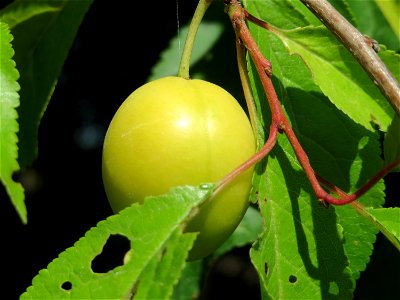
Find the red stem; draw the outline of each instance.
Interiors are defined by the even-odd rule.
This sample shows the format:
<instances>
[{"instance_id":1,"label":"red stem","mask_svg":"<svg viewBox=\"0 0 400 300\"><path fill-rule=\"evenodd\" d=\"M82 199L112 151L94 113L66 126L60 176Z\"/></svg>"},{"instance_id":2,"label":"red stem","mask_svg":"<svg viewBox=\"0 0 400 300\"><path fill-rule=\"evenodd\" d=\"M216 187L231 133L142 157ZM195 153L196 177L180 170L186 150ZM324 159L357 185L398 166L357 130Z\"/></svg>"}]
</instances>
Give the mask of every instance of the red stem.
<instances>
[{"instance_id":1,"label":"red stem","mask_svg":"<svg viewBox=\"0 0 400 300\"><path fill-rule=\"evenodd\" d=\"M258 152L247 161L234 170L221 180L214 191L213 195L215 195L221 190L235 178L243 172L260 161L269 154L270 151L272 150L276 143L278 130L276 126L271 125L270 129L270 133L268 138L266 142L259 152Z\"/></svg>"},{"instance_id":2,"label":"red stem","mask_svg":"<svg viewBox=\"0 0 400 300\"><path fill-rule=\"evenodd\" d=\"M339 198L336 198L326 192L321 186L319 180L323 181L314 171L310 163L307 155L298 140L284 113L271 80L272 72L271 64L263 55L252 37L250 32L245 22L246 18L266 29L270 29L270 26L265 22L256 18L248 13L237 0L232 0L228 1L228 13L238 38L242 41L250 55L251 58L255 65L266 94L271 111L272 119L270 135L264 147L267 150L262 150L253 158L244 164L246 169L251 165L248 165L251 161L255 163L259 161L269 153L275 144L277 132L284 132L293 148L297 158L305 172L315 194L320 201L330 203L336 205L343 205L353 202L364 194L391 170L395 167L400 164L400 158L387 166L381 170L362 187L357 191L350 195L343 193L339 193ZM234 171L236 175L241 172L240 167ZM341 190L330 184L326 184L335 190ZM229 176L222 181L226 182L230 180Z\"/></svg>"},{"instance_id":3,"label":"red stem","mask_svg":"<svg viewBox=\"0 0 400 300\"><path fill-rule=\"evenodd\" d=\"M347 194L337 187L321 177L316 174L318 181L325 185L331 190L341 197L337 199L328 194L328 202L327 199L323 199L331 204L338 205L343 205L348 204L359 198L367 192L371 188L380 180L385 177L388 173L400 164L400 157L394 161L383 168L377 173L365 184L359 189L357 191L350 195Z\"/></svg>"}]
</instances>

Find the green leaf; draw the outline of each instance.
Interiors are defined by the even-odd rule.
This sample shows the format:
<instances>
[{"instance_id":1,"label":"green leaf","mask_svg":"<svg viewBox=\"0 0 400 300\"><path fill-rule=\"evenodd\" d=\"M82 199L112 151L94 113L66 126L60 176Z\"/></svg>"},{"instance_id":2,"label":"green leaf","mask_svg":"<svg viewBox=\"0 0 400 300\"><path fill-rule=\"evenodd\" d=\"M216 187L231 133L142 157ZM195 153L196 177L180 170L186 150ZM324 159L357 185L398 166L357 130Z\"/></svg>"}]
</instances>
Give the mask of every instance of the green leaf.
<instances>
[{"instance_id":1,"label":"green leaf","mask_svg":"<svg viewBox=\"0 0 400 300\"><path fill-rule=\"evenodd\" d=\"M320 207L286 137L280 136L277 145L264 163L258 166L258 196L266 228L262 236L251 251L251 258L260 276L263 298L304 298L311 299L336 297L342 299L351 298L355 285L355 280L368 263L377 229L350 207L333 207L326 209ZM363 185L382 165L378 135L357 124L330 103L310 77L310 71L299 56L288 54L282 42L277 36L255 26L251 26L252 34L264 54L271 61L274 75L273 82L279 98L285 109L295 132L307 154L315 171L320 175L347 192L351 192ZM270 113L266 105L265 93L253 68L251 68L252 85L258 109L267 129L270 121ZM383 184L381 181L359 201L368 206L378 207L384 202ZM331 57L336 61L340 61L341 52L334 52ZM269 12L269 20L273 22L278 14ZM261 3L257 2L257 12L262 10Z\"/></svg>"},{"instance_id":2,"label":"green leaf","mask_svg":"<svg viewBox=\"0 0 400 300\"><path fill-rule=\"evenodd\" d=\"M396 207L397 208L375 208L377 209L370 208L366 210L370 213L375 220L377 222L384 226L387 231L393 236L396 241L395 245L398 250L400 250L400 208Z\"/></svg>"},{"instance_id":3,"label":"green leaf","mask_svg":"<svg viewBox=\"0 0 400 300\"><path fill-rule=\"evenodd\" d=\"M257 1L246 0L243 1L244 5L252 14L261 19L267 21L278 28L291 29L304 26L311 24L315 25L320 24L319 20L299 1L283 0Z\"/></svg>"},{"instance_id":4,"label":"green leaf","mask_svg":"<svg viewBox=\"0 0 400 300\"><path fill-rule=\"evenodd\" d=\"M389 127L388 132L386 133L383 146L384 150L384 156L386 164L388 164L400 158L400 117L396 115L391 124ZM397 167L397 168L392 171L395 171L400 172L400 166Z\"/></svg>"},{"instance_id":5,"label":"green leaf","mask_svg":"<svg viewBox=\"0 0 400 300\"><path fill-rule=\"evenodd\" d=\"M357 23L352 12L350 8L347 0L329 0L329 1L335 8L339 13L355 26L357 25Z\"/></svg>"},{"instance_id":6,"label":"green leaf","mask_svg":"<svg viewBox=\"0 0 400 300\"><path fill-rule=\"evenodd\" d=\"M0 49L1 51L0 62L0 138L1 142L0 147L0 180L4 185L9 196L23 223L27 223L27 213L24 201L24 191L22 185L16 182L12 179L12 175L20 169L17 159L18 148L17 145L18 140L17 136L18 128L16 107L19 105L19 97L18 93L19 87L18 82L19 74L12 59L14 52L11 45L12 38L7 24L0 22Z\"/></svg>"},{"instance_id":7,"label":"green leaf","mask_svg":"<svg viewBox=\"0 0 400 300\"><path fill-rule=\"evenodd\" d=\"M385 46L381 44L381 48L378 54L389 70L398 81L400 81L400 55L391 50L387 50Z\"/></svg>"},{"instance_id":8,"label":"green leaf","mask_svg":"<svg viewBox=\"0 0 400 300\"><path fill-rule=\"evenodd\" d=\"M49 0L41 1L17 0L0 12L0 21L8 23L14 36L15 60L19 69L21 89L20 94L21 104L18 111L20 119L19 142L19 155L18 159L21 167L25 167L33 161L37 154L37 132L40 121L52 94L62 67L67 56L79 26L93 0L83 0L79 1L69 0L53 1Z\"/></svg>"},{"instance_id":9,"label":"green leaf","mask_svg":"<svg viewBox=\"0 0 400 300\"><path fill-rule=\"evenodd\" d=\"M178 300L197 299L200 292L200 286L202 278L204 266L203 260L197 260L195 261L187 262L183 270L179 281L175 288L171 299Z\"/></svg>"},{"instance_id":10,"label":"green leaf","mask_svg":"<svg viewBox=\"0 0 400 300\"><path fill-rule=\"evenodd\" d=\"M176 75L182 54L183 50L183 44L182 37L186 37L188 30L188 24L180 29L179 35L172 39L169 46L161 54L160 60L153 67L151 71L151 75L148 79L148 81L154 80L166 76ZM222 35L224 28L223 23L214 21L205 21L200 24L193 49L190 65L193 66L208 53Z\"/></svg>"},{"instance_id":11,"label":"green leaf","mask_svg":"<svg viewBox=\"0 0 400 300\"><path fill-rule=\"evenodd\" d=\"M251 13L275 26L274 32L283 42L290 53L300 55L310 70L309 75L320 88L337 107L347 114L354 120L372 131L376 122L380 127L385 132L394 114L392 108L375 85L371 84L371 80L358 63L351 55L324 26L320 26L320 21L313 16L309 16L310 13L300 1L281 1L275 0L267 3L259 1L249 1L246 7ZM346 17L351 18L351 14L344 3L339 7ZM257 30L257 35L266 35L266 29ZM358 107L357 111L353 107Z\"/></svg>"},{"instance_id":12,"label":"green leaf","mask_svg":"<svg viewBox=\"0 0 400 300\"><path fill-rule=\"evenodd\" d=\"M377 5L385 17L387 21L390 25L393 31L397 36L399 39L400 37L400 29L399 25L400 21L400 2L397 0L388 0L384 1L380 0L375 0L376 5Z\"/></svg>"},{"instance_id":13,"label":"green leaf","mask_svg":"<svg viewBox=\"0 0 400 300\"><path fill-rule=\"evenodd\" d=\"M33 279L32 286L22 295L20 299L55 299L59 298L68 299L124 299L129 297L132 291L144 296L148 299L152 297L165 299L171 295L188 253L196 236L196 233L182 233L184 223L191 214L195 212L195 207L207 199L215 186L210 184L197 187L181 187L172 189L168 194L156 197L148 197L143 205L136 203L119 213L106 219L90 230L72 247L62 253ZM91 268L91 262L101 251L108 238L115 234L124 236L129 239L131 248L129 258L125 264L114 268L106 273L95 273ZM65 288L67 282L71 287Z\"/></svg>"},{"instance_id":14,"label":"green leaf","mask_svg":"<svg viewBox=\"0 0 400 300\"><path fill-rule=\"evenodd\" d=\"M395 112L376 86L372 84L371 80L358 63L347 50L332 35L324 26L318 27L307 27L291 30L277 30L276 34L283 42L291 54L296 54L300 55L310 69L313 80L337 107L358 123L370 130L374 130L373 122L379 125L382 130L386 131ZM353 108L357 106L357 110Z\"/></svg>"},{"instance_id":15,"label":"green leaf","mask_svg":"<svg viewBox=\"0 0 400 300\"><path fill-rule=\"evenodd\" d=\"M255 242L262 231L263 224L262 218L259 211L253 207L249 207L244 217L238 227L225 243L218 248L213 254L214 256L218 256L223 254L237 247L242 247L250 243Z\"/></svg>"},{"instance_id":16,"label":"green leaf","mask_svg":"<svg viewBox=\"0 0 400 300\"><path fill-rule=\"evenodd\" d=\"M370 0L358 1L354 1L348 0L347 3L351 9L356 20L358 25L357 28L364 34L376 40L381 44L387 45L391 49L397 51L400 49L400 45L398 37L395 32L377 5L378 1ZM386 2L393 2L390 0L379 0L384 6ZM397 31L399 30L398 19L397 20ZM391 12L395 14L395 11Z\"/></svg>"},{"instance_id":17,"label":"green leaf","mask_svg":"<svg viewBox=\"0 0 400 300\"><path fill-rule=\"evenodd\" d=\"M343 299L351 298L354 287L354 281L365 268L371 254L377 230L348 206L325 209L320 207L303 172L300 168L292 150L285 137L279 137L279 144L268 159L266 172L260 175L259 194L261 201L262 212L267 228L260 240L251 251L251 257L259 274L264 293L274 298L306 298L310 299L336 297ZM355 186L360 186L370 174L377 170L379 165L379 156L370 154L378 152L379 146L375 137L369 135L368 140L364 140L363 135L366 131L351 125L351 121L343 122L347 118L334 110L323 100L301 92L296 96L295 92L288 90L291 103L285 102L287 107L291 107L295 111L290 119L299 126L296 131L311 160L312 164L318 173L347 190L354 190ZM362 202L378 205L383 201L383 184L378 184L371 192L363 197ZM345 144L347 147L336 147L335 144ZM319 128L324 128L324 132L320 132ZM372 168L367 167L371 162Z\"/></svg>"},{"instance_id":18,"label":"green leaf","mask_svg":"<svg viewBox=\"0 0 400 300\"><path fill-rule=\"evenodd\" d=\"M181 229L177 229L172 233L167 246L162 253L158 253L147 266L143 271L137 289L134 294L134 297L138 299L168 299L172 293L174 286L178 280L185 264L186 255L191 248L197 235L195 234L186 234L182 235Z\"/></svg>"},{"instance_id":19,"label":"green leaf","mask_svg":"<svg viewBox=\"0 0 400 300\"><path fill-rule=\"evenodd\" d=\"M224 244L208 257L202 260L191 262L187 262L183 271L179 282L175 288L172 299L193 299L197 298L200 292L201 283L203 274L207 272L207 267L220 256L237 247L242 247L250 243L254 243L262 231L262 219L258 210L250 206L241 222L234 232Z\"/></svg>"},{"instance_id":20,"label":"green leaf","mask_svg":"<svg viewBox=\"0 0 400 300\"><path fill-rule=\"evenodd\" d=\"M338 229L338 221L334 209L325 209L318 205L318 201L313 195L308 182L300 168L293 153L284 137L279 139L279 144L268 159L266 173L263 174L259 189L259 194L263 199L261 206L262 214L266 223L266 229L262 237L250 252L251 259L259 275L263 293L275 299L316 299L334 297L345 299L351 298L354 285L343 247L343 235Z\"/></svg>"}]
</instances>

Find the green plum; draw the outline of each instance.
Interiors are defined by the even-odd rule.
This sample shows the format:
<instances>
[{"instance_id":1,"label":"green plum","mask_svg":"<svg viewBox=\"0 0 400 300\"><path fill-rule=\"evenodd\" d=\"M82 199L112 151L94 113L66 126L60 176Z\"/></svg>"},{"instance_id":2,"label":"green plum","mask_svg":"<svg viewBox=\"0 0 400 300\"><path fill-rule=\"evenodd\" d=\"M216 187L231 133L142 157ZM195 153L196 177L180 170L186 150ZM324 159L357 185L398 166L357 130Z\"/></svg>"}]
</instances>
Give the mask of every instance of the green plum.
<instances>
[{"instance_id":1,"label":"green plum","mask_svg":"<svg viewBox=\"0 0 400 300\"><path fill-rule=\"evenodd\" d=\"M135 202L143 202L146 196L164 194L172 187L186 185L197 185L204 183L218 181L252 156L255 152L255 139L248 117L233 96L217 85L201 80L192 79L188 80L178 77L166 77L148 83L135 90L122 104L113 118L106 133L103 149L102 174L106 193L113 211L117 212ZM243 217L249 205L248 197L251 187L253 169L250 168L236 178L214 198L203 205L195 216L188 222L185 231L199 233L188 259L192 260L201 258L208 255L218 248L234 231Z\"/></svg>"}]
</instances>

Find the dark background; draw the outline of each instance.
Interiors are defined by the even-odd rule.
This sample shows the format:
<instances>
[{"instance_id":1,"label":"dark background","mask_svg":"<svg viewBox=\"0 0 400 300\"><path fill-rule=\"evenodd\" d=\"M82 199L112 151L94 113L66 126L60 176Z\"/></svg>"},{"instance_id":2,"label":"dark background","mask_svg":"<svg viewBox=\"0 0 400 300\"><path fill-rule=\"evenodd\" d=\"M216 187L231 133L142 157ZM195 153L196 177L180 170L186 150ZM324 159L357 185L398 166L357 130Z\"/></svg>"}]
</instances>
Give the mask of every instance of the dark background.
<instances>
[{"instance_id":1,"label":"dark background","mask_svg":"<svg viewBox=\"0 0 400 300\"><path fill-rule=\"evenodd\" d=\"M0 227L2 231L1 258L4 262L1 282L0 299L16 299L31 283L32 278L61 252L75 243L91 227L101 220L112 214L103 189L101 175L101 146L106 129L114 113L125 98L136 88L145 83L152 66L158 61L160 52L168 46L168 41L177 33L177 1L115 1L111 6L109 1L95 0L80 29L39 129L39 156L32 166L15 177L24 184L26 191L26 201L29 223L22 225L2 186L0 186ZM259 289L256 275L248 260L248 247L230 252L218 263L206 281L203 297L207 299L237 299L246 294L246 299L259 299ZM357 299L394 299L400 279L398 270L400 262L398 251L379 235L371 262L358 283L356 293ZM194 11L197 1L180 1L178 7L180 27L189 21ZM388 177L388 200L393 207L395 199L400 199L398 176L392 175ZM0 9L4 6L7 1L0 1ZM227 54L235 57L233 52ZM230 48L234 51L233 43Z\"/></svg>"}]
</instances>

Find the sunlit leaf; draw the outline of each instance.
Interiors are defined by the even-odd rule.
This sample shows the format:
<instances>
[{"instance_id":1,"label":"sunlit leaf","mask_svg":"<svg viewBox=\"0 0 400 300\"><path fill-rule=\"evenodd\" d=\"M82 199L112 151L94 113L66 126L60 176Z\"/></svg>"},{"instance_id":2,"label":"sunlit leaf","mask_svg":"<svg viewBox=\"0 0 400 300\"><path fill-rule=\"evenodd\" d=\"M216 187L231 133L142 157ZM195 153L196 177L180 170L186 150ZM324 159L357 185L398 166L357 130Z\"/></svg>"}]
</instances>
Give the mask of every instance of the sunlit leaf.
<instances>
[{"instance_id":1,"label":"sunlit leaf","mask_svg":"<svg viewBox=\"0 0 400 300\"><path fill-rule=\"evenodd\" d=\"M91 4L93 0L64 0L54 1L48 0L42 1L16 0L0 12L0 20L8 24L14 37L13 46L15 50L15 59L20 75L20 84L21 88L20 95L21 103L18 109L20 130L18 134L19 140L19 153L18 160L22 168L28 166L37 156L37 136L38 126L52 94L63 65L83 17Z\"/></svg>"},{"instance_id":2,"label":"sunlit leaf","mask_svg":"<svg viewBox=\"0 0 400 300\"><path fill-rule=\"evenodd\" d=\"M135 293L143 295L147 298L158 298L167 299L172 293L173 287L179 276L189 251L196 236L196 233L183 233L183 226L195 207L208 198L214 185L203 185L199 187L185 187L172 189L167 195L147 198L144 204L135 204L125 209L118 214L100 222L73 246L62 253L33 279L32 286L22 295L20 299L106 299L121 299ZM100 254L105 243L111 235L121 235L130 240L130 253L125 263L112 269L105 273L94 272L90 266L96 256Z\"/></svg>"},{"instance_id":3,"label":"sunlit leaf","mask_svg":"<svg viewBox=\"0 0 400 300\"><path fill-rule=\"evenodd\" d=\"M397 0L384 0L386 1L379 0L375 0L375 2L390 25L393 31L397 36L399 39L400 37L400 25L399 27L400 19L400 2Z\"/></svg>"},{"instance_id":4,"label":"sunlit leaf","mask_svg":"<svg viewBox=\"0 0 400 300\"><path fill-rule=\"evenodd\" d=\"M400 242L400 208L396 207L397 208L384 208L368 209L368 212L380 223L387 228L390 233L397 239L397 248L399 248Z\"/></svg>"},{"instance_id":5,"label":"sunlit leaf","mask_svg":"<svg viewBox=\"0 0 400 300\"><path fill-rule=\"evenodd\" d=\"M19 104L19 94L18 96L19 85L17 81L19 76L15 63L12 59L14 52L11 45L12 37L9 31L7 24L0 22L0 47L1 51L0 60L0 139L0 180L4 185L10 198L20 217L23 222L27 223L27 213L24 201L24 191L21 185L13 180L13 174L19 170L19 165L17 160L18 150L17 144L18 140L17 135L18 129L18 125L17 121L18 117L16 110Z\"/></svg>"},{"instance_id":6,"label":"sunlit leaf","mask_svg":"<svg viewBox=\"0 0 400 300\"><path fill-rule=\"evenodd\" d=\"M174 291L172 299L181 299L183 300L196 298L200 292L203 276L207 268L207 260L216 260L220 256L235 248L244 246L255 242L262 230L262 219L258 210L250 206L241 222L234 232L224 244L208 257L202 260L186 263L185 268L182 273L180 280Z\"/></svg>"},{"instance_id":7,"label":"sunlit leaf","mask_svg":"<svg viewBox=\"0 0 400 300\"><path fill-rule=\"evenodd\" d=\"M310 69L310 75L323 92L337 107L348 115L355 121L370 130L374 129L373 123L378 124L383 131L386 131L394 114L393 109L376 86L372 84L371 80L358 63L347 50L344 46L340 45L337 41L325 27L306 27L298 29L285 31L279 30L278 36L283 42L291 54L296 54L300 55Z\"/></svg>"},{"instance_id":8,"label":"sunlit leaf","mask_svg":"<svg viewBox=\"0 0 400 300\"><path fill-rule=\"evenodd\" d=\"M355 281L359 276L359 272L365 269L371 255L377 229L350 207L338 207L326 209L319 205L307 179L298 162L294 152L285 136L280 136L277 145L265 161L263 173L261 168L258 174L258 196L262 214L266 223L266 231L251 251L251 258L259 274L264 298L306 298L310 299L335 297L342 298L351 298L355 287ZM347 192L352 192L368 180L382 165L378 135L369 131L370 125L365 122L365 127L359 125L351 118L336 108L321 91L322 87L315 78L315 70L310 70L304 62L304 58L297 55L289 55L280 38L256 26L251 26L251 31L262 51L271 62L274 76L273 82L279 98L289 118L295 132L306 152L315 171L320 175ZM308 31L308 39L291 36L291 43L299 42L298 47L306 49L314 46L322 52L332 50L330 59L320 62L320 76L325 76L326 84L335 84L338 78L321 73L342 59L342 52L337 51L338 43L333 39L334 48L323 48L332 44L322 42L326 37L326 30L307 27L285 31L285 32ZM266 107L265 94L252 67L251 72L252 84L258 107L267 129L271 115ZM384 199L383 184L380 183L360 200L364 205L377 207L381 205ZM252 13L266 10L260 2L248 2ZM267 19L273 24L280 15L280 11L271 9ZM341 91L332 90L329 96L335 98ZM357 89L365 88L363 84L357 85ZM320 37L321 44L316 43ZM318 52L311 52L311 56Z\"/></svg>"},{"instance_id":9,"label":"sunlit leaf","mask_svg":"<svg viewBox=\"0 0 400 300\"><path fill-rule=\"evenodd\" d=\"M381 45L381 48L379 52L379 56L385 64L386 66L393 75L399 82L400 79L400 55L395 52L391 50L388 50L385 46Z\"/></svg>"},{"instance_id":10,"label":"sunlit leaf","mask_svg":"<svg viewBox=\"0 0 400 300\"><path fill-rule=\"evenodd\" d=\"M398 0L368 0L360 1L346 0L347 3L352 10L354 16L357 22L357 28L364 34L376 40L379 44L383 44L396 51L400 49L399 37L395 33L396 29L391 26L378 6L377 3L387 7L393 5L389 2L394 2ZM396 10L392 10L391 13L393 20L395 21ZM399 29L399 22L398 18L399 14L397 11L397 32Z\"/></svg>"}]
</instances>

